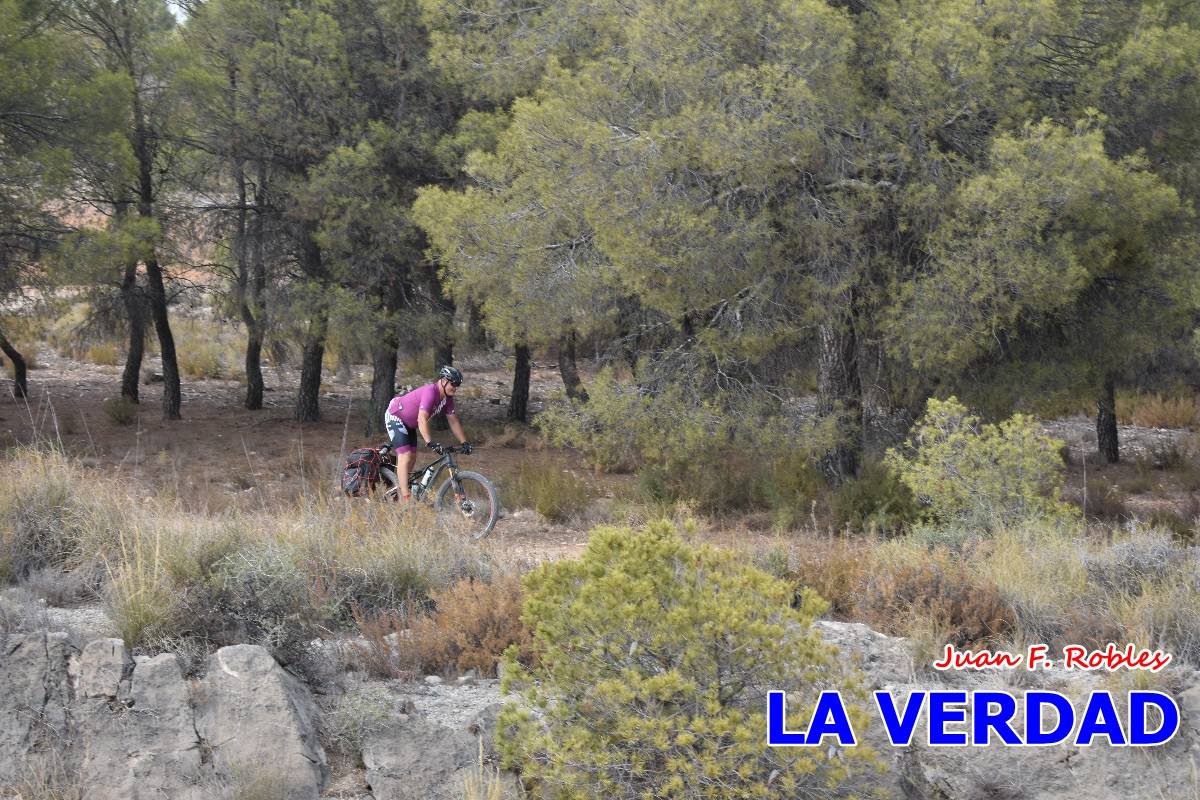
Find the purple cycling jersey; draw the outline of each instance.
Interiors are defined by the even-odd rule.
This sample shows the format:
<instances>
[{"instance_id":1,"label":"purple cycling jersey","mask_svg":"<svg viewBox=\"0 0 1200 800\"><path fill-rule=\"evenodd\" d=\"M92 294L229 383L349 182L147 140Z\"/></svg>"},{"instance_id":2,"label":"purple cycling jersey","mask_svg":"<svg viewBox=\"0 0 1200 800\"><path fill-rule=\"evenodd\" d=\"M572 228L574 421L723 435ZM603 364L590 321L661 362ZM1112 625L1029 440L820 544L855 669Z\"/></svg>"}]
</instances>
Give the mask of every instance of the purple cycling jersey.
<instances>
[{"instance_id":1,"label":"purple cycling jersey","mask_svg":"<svg viewBox=\"0 0 1200 800\"><path fill-rule=\"evenodd\" d=\"M419 412L424 409L430 417L435 415L444 408L447 415L453 415L455 411L453 398L442 396L436 383L432 383L420 387L406 394L394 397L387 409L388 414L398 418L409 428L416 428Z\"/></svg>"}]
</instances>

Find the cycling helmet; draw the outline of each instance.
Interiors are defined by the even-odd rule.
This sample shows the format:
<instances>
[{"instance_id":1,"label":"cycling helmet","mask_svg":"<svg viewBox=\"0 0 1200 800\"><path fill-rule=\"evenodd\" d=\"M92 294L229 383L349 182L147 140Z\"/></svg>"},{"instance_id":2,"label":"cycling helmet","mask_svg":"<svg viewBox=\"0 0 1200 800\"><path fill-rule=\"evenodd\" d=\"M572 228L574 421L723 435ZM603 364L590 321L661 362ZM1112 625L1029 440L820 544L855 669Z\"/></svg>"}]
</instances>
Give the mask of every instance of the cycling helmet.
<instances>
[{"instance_id":1,"label":"cycling helmet","mask_svg":"<svg viewBox=\"0 0 1200 800\"><path fill-rule=\"evenodd\" d=\"M456 387L461 385L463 381L463 374L458 368L448 365L440 367L438 374L439 378L445 378Z\"/></svg>"}]
</instances>

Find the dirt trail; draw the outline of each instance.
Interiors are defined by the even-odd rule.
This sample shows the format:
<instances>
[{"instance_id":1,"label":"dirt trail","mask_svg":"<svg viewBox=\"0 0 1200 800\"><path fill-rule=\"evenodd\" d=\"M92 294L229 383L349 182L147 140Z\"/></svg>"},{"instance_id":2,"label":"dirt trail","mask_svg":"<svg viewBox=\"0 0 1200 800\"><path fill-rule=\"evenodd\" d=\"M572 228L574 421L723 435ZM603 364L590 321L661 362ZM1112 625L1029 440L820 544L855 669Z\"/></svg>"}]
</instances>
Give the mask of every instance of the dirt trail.
<instances>
[{"instance_id":1,"label":"dirt trail","mask_svg":"<svg viewBox=\"0 0 1200 800\"><path fill-rule=\"evenodd\" d=\"M362 435L370 375L363 367L326 380L321 397L323 421L300 425L291 418L298 375L288 369L267 369L265 408L251 413L242 407L243 387L237 380L186 380L183 385L183 420L165 423L160 417L161 383L143 384L138 417L131 425L116 424L103 409L103 401L119 392L120 368L80 362L48 352L38 357L38 367L30 372L30 398L17 401L4 384L0 397L0 448L26 445L40 439L60 443L66 453L99 473L122 476L149 494L163 486L173 491L190 510L219 509L250 497L286 499L301 491L299 477L326 488L334 485L345 451L379 441ZM551 524L532 511L507 512L487 543L513 558L535 560L573 555L583 550L589 528L608 519L605 507L614 497L629 496L632 476L594 475L575 453L536 446L536 437L527 430L503 428L511 374L500 356L462 360L467 379L457 401L468 435L484 445L463 464L492 478L502 492L524 462L552 464L589 482L599 499L570 524ZM1182 449L1193 459L1196 436L1190 432L1121 426L1124 463L1110 466L1095 463L1093 422L1081 417L1047 421L1045 431L1067 442L1072 458L1066 474L1066 496L1078 500L1086 475L1113 484L1150 483L1124 499L1129 510L1145 518L1160 508L1190 518L1200 512L1200 504L1191 484L1181 485L1183 477L1146 468L1159 453ZM718 523L702 531L700 537L718 544L765 547L778 538L767 531L770 523L751 515ZM534 365L530 405L535 412L562 386L555 365ZM152 373L158 365L150 360L145 370Z\"/></svg>"},{"instance_id":2,"label":"dirt trail","mask_svg":"<svg viewBox=\"0 0 1200 800\"><path fill-rule=\"evenodd\" d=\"M297 491L296 475L333 484L345 451L380 441L363 435L365 405L369 392L369 374L357 373L345 384L329 378L321 394L322 421L300 425L291 418L297 375L287 370L267 370L265 409L251 412L242 408L243 386L235 380L184 380L182 420L167 423L160 418L162 383L142 384L138 417L129 425L116 424L104 411L103 402L119 392L120 368L75 361L50 352L40 356L38 368L30 372L30 398L18 401L6 390L0 397L0 447L7 448L43 441L60 442L64 451L89 469L127 477L147 491L166 484L197 508L219 508L242 493L257 492L278 498ZM533 442L533 435L502 431L510 378L502 363L467 362L462 365L469 378L456 402L469 437L483 445L464 465L490 476L501 488L523 462L533 459L558 465L593 483L600 495L610 494L629 478L592 475L572 453L549 449L525 449L504 444ZM529 559L553 558L578 552L586 541L585 523L554 526L529 510L506 514L488 544ZM559 385L557 370L540 364L534 371L530 397L535 411ZM147 372L153 372L158 364L148 361Z\"/></svg>"}]
</instances>

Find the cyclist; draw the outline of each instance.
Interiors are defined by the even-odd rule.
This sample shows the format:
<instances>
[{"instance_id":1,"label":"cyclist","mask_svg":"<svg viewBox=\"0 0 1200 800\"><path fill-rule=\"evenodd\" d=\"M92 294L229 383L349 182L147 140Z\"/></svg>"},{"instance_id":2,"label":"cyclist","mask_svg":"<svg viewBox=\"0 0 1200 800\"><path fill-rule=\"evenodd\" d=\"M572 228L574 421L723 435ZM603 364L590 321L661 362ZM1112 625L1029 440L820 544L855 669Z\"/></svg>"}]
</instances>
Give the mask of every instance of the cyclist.
<instances>
[{"instance_id":1,"label":"cyclist","mask_svg":"<svg viewBox=\"0 0 1200 800\"><path fill-rule=\"evenodd\" d=\"M443 449L441 444L433 440L428 421L444 408L451 431L461 444L470 448L455 409L453 398L463 379L462 371L447 364L439 368L437 382L424 385L406 394L394 396L385 413L385 425L390 437L390 445L396 455L400 491L405 501L412 499L407 478L411 472L416 458L417 430L425 441L427 446L440 455Z\"/></svg>"}]
</instances>

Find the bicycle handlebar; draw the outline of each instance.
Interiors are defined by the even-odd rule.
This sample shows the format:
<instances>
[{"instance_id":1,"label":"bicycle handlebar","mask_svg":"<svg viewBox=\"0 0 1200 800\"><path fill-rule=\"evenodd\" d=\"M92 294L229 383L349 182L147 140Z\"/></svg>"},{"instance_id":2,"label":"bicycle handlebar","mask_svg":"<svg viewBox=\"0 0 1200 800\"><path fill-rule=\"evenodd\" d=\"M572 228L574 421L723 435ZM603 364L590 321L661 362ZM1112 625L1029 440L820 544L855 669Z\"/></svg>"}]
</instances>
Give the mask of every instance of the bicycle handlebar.
<instances>
[{"instance_id":1,"label":"bicycle handlebar","mask_svg":"<svg viewBox=\"0 0 1200 800\"><path fill-rule=\"evenodd\" d=\"M469 455L479 448L479 445L471 444L469 448L465 448L465 446L442 446L441 451L445 453L462 454ZM376 448L381 454L385 454L391 451L391 444L385 443L377 448Z\"/></svg>"}]
</instances>

